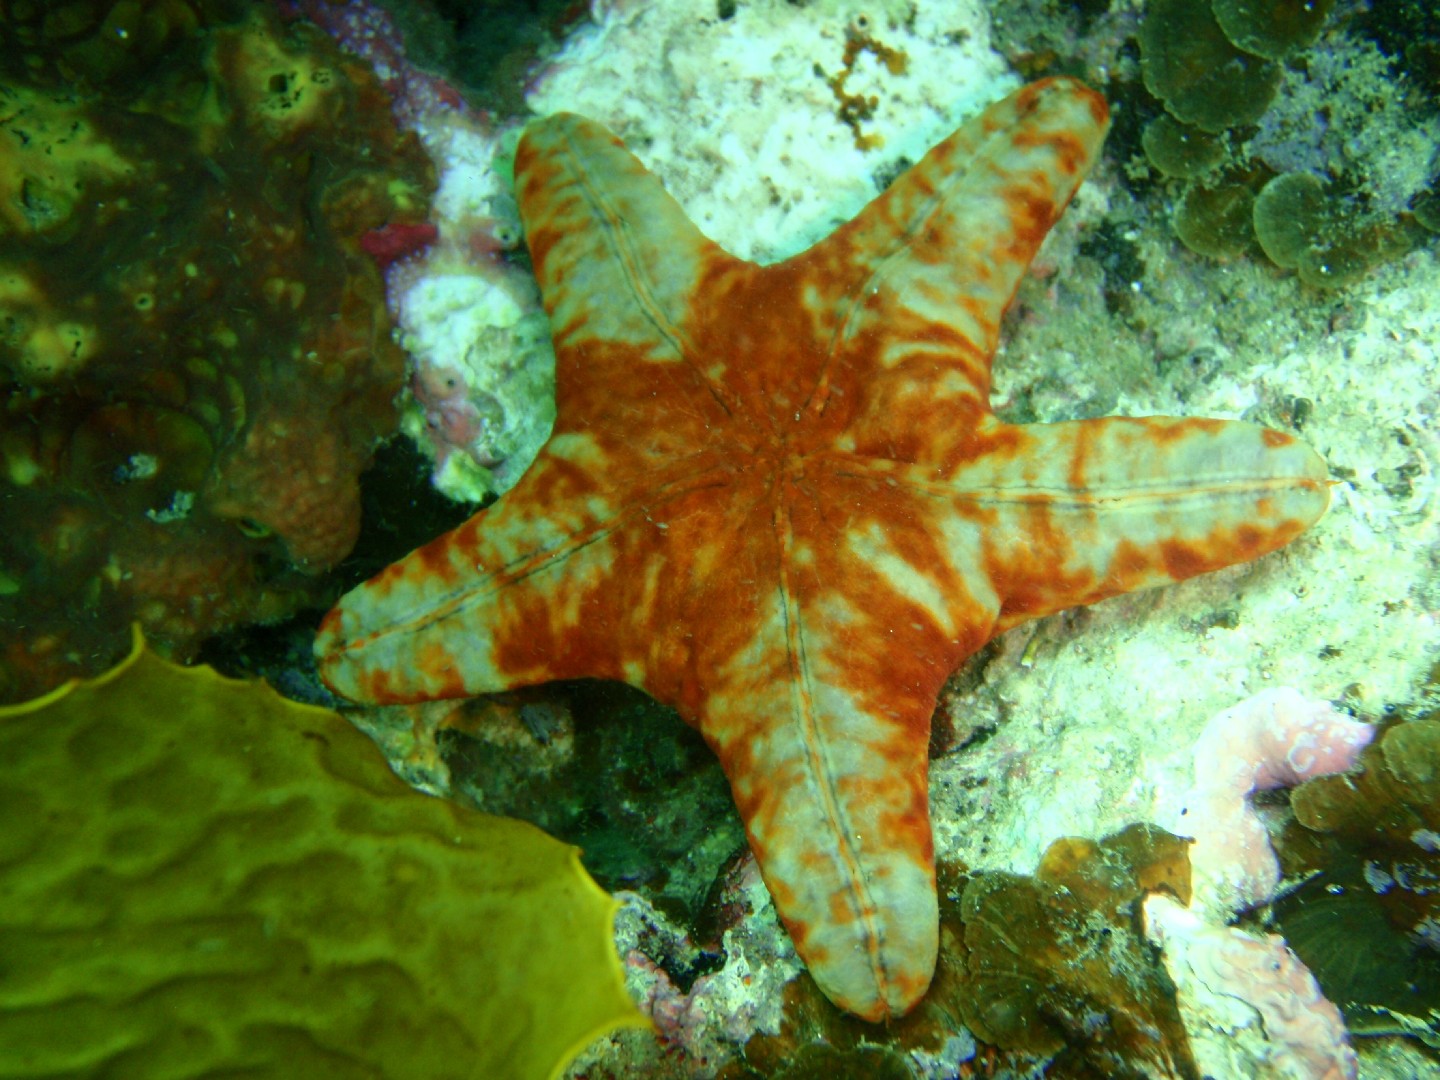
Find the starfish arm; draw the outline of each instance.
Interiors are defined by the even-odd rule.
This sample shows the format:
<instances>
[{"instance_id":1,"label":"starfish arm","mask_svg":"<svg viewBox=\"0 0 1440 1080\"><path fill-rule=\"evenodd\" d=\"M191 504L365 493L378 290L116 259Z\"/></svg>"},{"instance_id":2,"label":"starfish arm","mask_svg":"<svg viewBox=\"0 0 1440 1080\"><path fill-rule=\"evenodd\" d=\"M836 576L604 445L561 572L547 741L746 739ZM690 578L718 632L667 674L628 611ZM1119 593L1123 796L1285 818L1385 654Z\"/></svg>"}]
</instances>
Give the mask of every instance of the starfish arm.
<instances>
[{"instance_id":1,"label":"starfish arm","mask_svg":"<svg viewBox=\"0 0 1440 1080\"><path fill-rule=\"evenodd\" d=\"M552 438L522 482L497 505L404 559L346 597L328 617L316 646L324 679L337 691L355 700L390 702L456 697L579 676L623 678L642 686L647 644L664 636L642 626L643 588L655 589L652 570L675 545L652 519L726 479L718 475L713 435L734 417L724 393L696 363L687 308L704 274L743 276L750 265L731 258L697 231L659 184L604 127L563 113L531 125L517 150L516 177L527 239L552 323L557 352L557 418Z\"/></svg>"},{"instance_id":2,"label":"starfish arm","mask_svg":"<svg viewBox=\"0 0 1440 1080\"><path fill-rule=\"evenodd\" d=\"M932 977L938 949L938 920L932 839L927 800L928 732L936 691L896 692L880 707L830 680L846 669L831 638L813 621L802 618L788 624L781 617L757 640L755 657L796 659L796 670L756 670L712 694L699 724L723 765L764 880L798 952L823 992L839 1006L871 1022L905 1014L923 995ZM803 640L803 655L787 655L780 644L789 633Z\"/></svg>"},{"instance_id":3,"label":"starfish arm","mask_svg":"<svg viewBox=\"0 0 1440 1080\"><path fill-rule=\"evenodd\" d=\"M777 500L772 525L774 562L751 640L724 650L702 641L700 679L709 691L693 705L700 727L724 766L765 881L803 959L822 990L840 1006L871 1021L902 1015L922 997L933 973L939 938L932 837L926 792L930 720L939 689L958 662L989 638L998 600L986 589L974 597L948 555L951 548L977 553L978 533L967 522L953 518L945 499L885 483L823 461L805 469Z\"/></svg>"},{"instance_id":4,"label":"starfish arm","mask_svg":"<svg viewBox=\"0 0 1440 1080\"><path fill-rule=\"evenodd\" d=\"M754 267L729 255L700 232L654 176L601 124L564 112L529 125L516 153L516 189L527 242L550 321L557 354L557 423L563 425L579 413L589 416L621 387L634 387L629 425L664 426L664 419L640 415L647 401L675 409L677 393L695 400L696 409L731 408L709 372L694 361L706 353L695 345L691 303L717 289L716 279L743 274ZM659 392L649 381L657 377L668 383Z\"/></svg>"},{"instance_id":5,"label":"starfish arm","mask_svg":"<svg viewBox=\"0 0 1440 1080\"><path fill-rule=\"evenodd\" d=\"M990 106L932 149L851 222L807 252L766 272L799 275L809 284L815 336L829 340L830 359L810 404L815 411L837 410L847 431L839 447L859 454L917 461L942 457L988 409L990 370L1003 314L1036 250L1075 192L1098 152L1109 123L1105 100L1074 79L1056 78L1034 83Z\"/></svg>"},{"instance_id":6,"label":"starfish arm","mask_svg":"<svg viewBox=\"0 0 1440 1080\"><path fill-rule=\"evenodd\" d=\"M518 486L494 506L407 556L343 597L322 623L315 647L321 677L334 691L357 702L398 703L463 697L562 679L585 677L625 679L644 687L643 665L667 640L659 625L649 623L660 570L683 556L671 553L666 517L713 501L707 496L726 479L703 454L674 465L657 463L644 488L611 486L606 473L639 473L645 458L606 456L586 434L555 435Z\"/></svg>"},{"instance_id":7,"label":"starfish arm","mask_svg":"<svg viewBox=\"0 0 1440 1080\"><path fill-rule=\"evenodd\" d=\"M1290 542L1322 516L1329 502L1328 468L1312 449L1286 434L1238 421L1152 417L1140 419L1113 418L1015 427L993 423L981 433L988 452L968 464L957 465L946 481L958 510L984 524L983 573L1001 600L996 633L1025 620L1126 592L1165 584L1256 558Z\"/></svg>"}]
</instances>

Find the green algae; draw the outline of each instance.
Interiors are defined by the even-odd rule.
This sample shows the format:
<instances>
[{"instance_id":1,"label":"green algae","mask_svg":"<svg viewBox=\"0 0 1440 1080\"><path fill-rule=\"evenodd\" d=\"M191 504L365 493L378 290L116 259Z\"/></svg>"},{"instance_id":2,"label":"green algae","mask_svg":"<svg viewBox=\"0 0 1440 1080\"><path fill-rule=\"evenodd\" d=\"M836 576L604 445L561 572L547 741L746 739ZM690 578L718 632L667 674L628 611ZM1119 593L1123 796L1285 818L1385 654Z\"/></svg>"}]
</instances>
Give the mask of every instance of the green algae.
<instances>
[{"instance_id":1,"label":"green algae","mask_svg":"<svg viewBox=\"0 0 1440 1080\"><path fill-rule=\"evenodd\" d=\"M1334 0L1212 0L1212 9L1216 20L1228 39L1238 48L1252 54L1274 60L1281 60L1297 49L1311 45L1316 41L1334 4Z\"/></svg>"},{"instance_id":2,"label":"green algae","mask_svg":"<svg viewBox=\"0 0 1440 1080\"><path fill-rule=\"evenodd\" d=\"M1148 160L1159 170L1169 176L1184 179L1196 178L1212 171L1225 160L1226 152L1223 138L1182 123L1167 114L1162 114L1148 123L1142 133L1142 146Z\"/></svg>"},{"instance_id":3,"label":"green algae","mask_svg":"<svg viewBox=\"0 0 1440 1080\"><path fill-rule=\"evenodd\" d=\"M1229 258L1242 253L1254 244L1253 211L1255 196L1249 184L1230 174L1212 184L1194 183L1187 185L1175 209L1171 225L1183 243L1198 254L1217 259Z\"/></svg>"},{"instance_id":4,"label":"green algae","mask_svg":"<svg viewBox=\"0 0 1440 1080\"><path fill-rule=\"evenodd\" d=\"M1296 172L1275 177L1261 190L1254 202L1256 235L1267 256L1278 266L1288 269L1297 269L1315 241L1317 231L1324 229L1328 217L1324 188L1320 181L1308 173Z\"/></svg>"},{"instance_id":5,"label":"green algae","mask_svg":"<svg viewBox=\"0 0 1440 1080\"><path fill-rule=\"evenodd\" d=\"M1280 83L1281 70L1276 63L1238 49L1227 37L1207 5L1190 0L1151 0L1140 33L1142 77L1148 91L1164 102L1170 114L1209 133L1218 133L1232 127L1254 123L1266 112Z\"/></svg>"},{"instance_id":6,"label":"green algae","mask_svg":"<svg viewBox=\"0 0 1440 1080\"><path fill-rule=\"evenodd\" d=\"M1176 234L1191 250L1224 260L1258 248L1278 266L1295 271L1305 284L1327 290L1352 284L1380 263L1397 257L1425 239L1423 198L1417 194L1429 176L1433 145L1432 128L1413 103L1401 105L1405 77L1352 27L1334 28L1319 46L1334 0L1151 0L1139 34L1143 83L1167 110L1148 123L1140 139L1148 162L1166 176L1185 181L1172 218Z\"/></svg>"},{"instance_id":7,"label":"green algae","mask_svg":"<svg viewBox=\"0 0 1440 1080\"><path fill-rule=\"evenodd\" d=\"M1408 223L1398 221L1366 222L1347 202L1311 174L1294 172L1272 178L1253 200L1254 233L1266 255L1279 267L1295 270L1305 284L1331 289L1356 282L1375 265L1404 253L1418 240Z\"/></svg>"}]
</instances>

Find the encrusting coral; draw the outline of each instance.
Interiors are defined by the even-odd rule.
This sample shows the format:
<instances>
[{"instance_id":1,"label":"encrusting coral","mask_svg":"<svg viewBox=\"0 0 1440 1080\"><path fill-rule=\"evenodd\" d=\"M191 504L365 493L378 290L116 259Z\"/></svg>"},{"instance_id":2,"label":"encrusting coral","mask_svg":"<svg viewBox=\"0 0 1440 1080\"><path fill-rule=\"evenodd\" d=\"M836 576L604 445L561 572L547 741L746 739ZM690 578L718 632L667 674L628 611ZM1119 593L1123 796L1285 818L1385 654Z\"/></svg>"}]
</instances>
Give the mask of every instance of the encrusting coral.
<instances>
[{"instance_id":1,"label":"encrusting coral","mask_svg":"<svg viewBox=\"0 0 1440 1080\"><path fill-rule=\"evenodd\" d=\"M402 400L402 429L435 460L434 485L452 499L478 503L513 486L547 438L554 415L554 361L545 318L529 269L511 262L522 236L511 190L510 165L520 123L495 117L467 102L449 81L414 63L409 54L450 45L419 6L383 6L364 0L336 4L321 0L297 0L292 6L333 36L341 48L373 66L391 96L398 124L419 137L439 176L426 250L395 260L387 275L387 298L414 370L409 392ZM475 18L475 24L492 25L493 15ZM402 42L401 23L412 29Z\"/></svg>"},{"instance_id":2,"label":"encrusting coral","mask_svg":"<svg viewBox=\"0 0 1440 1080\"><path fill-rule=\"evenodd\" d=\"M1205 921L1192 910L1161 894L1150 895L1144 905L1147 931L1164 952L1166 966L1175 980L1181 1005L1223 1036L1212 1040L1196 1040L1197 1050L1207 1067L1206 1075L1252 1075L1258 1060L1279 1075L1305 1080L1354 1080L1359 1066L1337 1007L1325 998L1310 972L1277 934L1260 935ZM1263 1031L1263 1049L1251 1056L1240 1050L1238 1034L1246 1029ZM1222 1046L1234 1056L1205 1052L1213 1045Z\"/></svg>"},{"instance_id":3,"label":"encrusting coral","mask_svg":"<svg viewBox=\"0 0 1440 1080\"><path fill-rule=\"evenodd\" d=\"M428 1080L540 1080L557 1075L578 1049L605 1030L646 1023L625 994L611 934L615 905L581 868L577 851L524 823L483 815L412 791L396 779L372 744L332 711L287 702L262 683L226 680L208 668L179 668L144 648L137 636L133 653L115 669L25 704L0 708L0 956L0 1072L6 1076L121 1075L139 1078L243 1074L340 1078L424 1076Z\"/></svg>"},{"instance_id":4,"label":"encrusting coral","mask_svg":"<svg viewBox=\"0 0 1440 1080\"><path fill-rule=\"evenodd\" d=\"M391 338L379 272L362 245L372 230L423 220L434 176L415 139L396 133L387 94L363 63L347 57L312 26L283 27L267 4L171 0L162 4L8 5L0 33L0 490L5 522L0 551L0 700L16 700L77 674L95 673L125 652L130 621L139 619L157 646L183 656L205 635L241 623L278 618L315 596L311 576L347 554L359 528L358 476L378 439L393 429L406 360Z\"/></svg>"},{"instance_id":5,"label":"encrusting coral","mask_svg":"<svg viewBox=\"0 0 1440 1080\"><path fill-rule=\"evenodd\" d=\"M1272 688L1210 718L1194 749L1194 785L1187 803L1186 826L1194 830L1195 842L1191 855L1198 903L1220 919L1271 900L1280 882L1280 867L1265 827L1249 799L1255 792L1294 787L1305 781L1351 770L1374 735L1374 727L1338 712L1327 702L1309 700L1292 688Z\"/></svg>"},{"instance_id":6,"label":"encrusting coral","mask_svg":"<svg viewBox=\"0 0 1440 1080\"><path fill-rule=\"evenodd\" d=\"M1186 798L1181 827L1196 838L1191 851L1194 897L1188 905L1156 893L1144 901L1146 931L1164 951L1165 961L1174 978L1202 1066L1213 1075L1240 1075L1264 1063L1283 1075L1314 1080L1354 1078L1358 1063L1339 1009L1326 998L1309 970L1277 934L1260 935L1226 924L1231 915L1271 901L1280 882L1280 869L1265 827L1250 800L1254 792L1295 785L1352 769L1376 730L1339 712L1327 702L1310 700L1291 688L1263 691L1211 717L1194 747L1194 783Z\"/></svg>"}]
</instances>

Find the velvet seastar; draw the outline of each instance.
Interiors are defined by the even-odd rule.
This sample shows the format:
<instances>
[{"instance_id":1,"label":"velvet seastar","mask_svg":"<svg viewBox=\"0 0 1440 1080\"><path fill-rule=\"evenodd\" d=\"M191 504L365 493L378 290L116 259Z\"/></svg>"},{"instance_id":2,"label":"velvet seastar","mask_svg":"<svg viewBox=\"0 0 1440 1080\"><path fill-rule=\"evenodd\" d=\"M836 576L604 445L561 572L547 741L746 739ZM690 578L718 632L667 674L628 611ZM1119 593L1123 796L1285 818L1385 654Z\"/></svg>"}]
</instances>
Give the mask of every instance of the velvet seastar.
<instances>
[{"instance_id":1,"label":"velvet seastar","mask_svg":"<svg viewBox=\"0 0 1440 1080\"><path fill-rule=\"evenodd\" d=\"M1291 436L1240 422L1179 418L1107 419L1020 426L998 422L988 406L989 372L1002 314L1037 247L1078 186L1105 135L1105 101L1074 80L1036 82L990 107L933 149L850 222L807 251L770 267L735 259L703 236L650 174L602 126L573 115L551 116L528 129L516 156L517 196L557 350L558 413L552 437L520 483L494 505L351 592L324 621L317 646L324 680L350 699L387 703L458 697L586 676L623 680L674 706L719 755L773 901L817 983L836 1004L870 1021L906 1013L926 991L937 959L937 900L927 796L927 745L931 715L945 677L992 637L1024 620L1253 559L1286 543L1321 516L1329 499L1325 463Z\"/></svg>"}]
</instances>

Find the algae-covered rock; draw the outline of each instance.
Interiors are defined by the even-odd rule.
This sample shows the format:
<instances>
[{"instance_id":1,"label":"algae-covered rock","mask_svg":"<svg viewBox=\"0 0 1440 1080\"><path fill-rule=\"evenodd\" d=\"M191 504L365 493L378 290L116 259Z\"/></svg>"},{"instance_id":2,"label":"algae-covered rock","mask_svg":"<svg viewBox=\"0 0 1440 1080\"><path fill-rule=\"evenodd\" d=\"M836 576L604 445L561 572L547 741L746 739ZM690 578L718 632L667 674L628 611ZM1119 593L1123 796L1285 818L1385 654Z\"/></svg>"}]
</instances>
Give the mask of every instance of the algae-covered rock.
<instances>
[{"instance_id":1,"label":"algae-covered rock","mask_svg":"<svg viewBox=\"0 0 1440 1080\"><path fill-rule=\"evenodd\" d=\"M1190 867L1184 841L1150 825L1132 825L1099 841L1067 836L1051 843L1033 877L997 872L978 873L966 884L960 902L963 924L963 967L958 1006L967 1027L985 1041L1009 1050L1063 1055L1063 1075L1197 1077L1198 1073L1176 1004L1174 988L1140 930L1139 906L1149 892L1165 892L1186 903L1190 896Z\"/></svg>"},{"instance_id":2,"label":"algae-covered rock","mask_svg":"<svg viewBox=\"0 0 1440 1080\"><path fill-rule=\"evenodd\" d=\"M611 937L614 904L581 869L577 851L522 823L474 813L405 788L366 739L330 711L287 702L263 684L228 681L209 669L174 666L137 646L129 659L96 680L69 684L34 702L0 709L0 1072L4 1077L236 1075L306 1077L542 1078L556 1074L581 1046L604 1030L645 1023L625 995Z\"/></svg>"},{"instance_id":3,"label":"algae-covered rock","mask_svg":"<svg viewBox=\"0 0 1440 1080\"><path fill-rule=\"evenodd\" d=\"M156 648L182 660L207 636L238 625L278 620L323 597L314 575L344 558L355 542L360 518L359 478L377 442L394 430L407 361L391 335L380 273L363 243L372 230L424 222L434 173L415 136L396 131L388 91L366 66L307 23L283 24L273 4L234 0L70 0L59 4L15 3L0 7L0 503L6 508L0 555L8 586L0 595L0 701L22 701L71 677L99 674L126 653L130 623L139 621Z\"/></svg>"}]
</instances>

